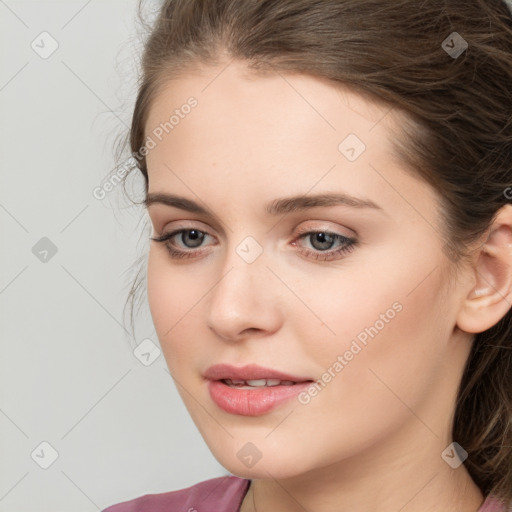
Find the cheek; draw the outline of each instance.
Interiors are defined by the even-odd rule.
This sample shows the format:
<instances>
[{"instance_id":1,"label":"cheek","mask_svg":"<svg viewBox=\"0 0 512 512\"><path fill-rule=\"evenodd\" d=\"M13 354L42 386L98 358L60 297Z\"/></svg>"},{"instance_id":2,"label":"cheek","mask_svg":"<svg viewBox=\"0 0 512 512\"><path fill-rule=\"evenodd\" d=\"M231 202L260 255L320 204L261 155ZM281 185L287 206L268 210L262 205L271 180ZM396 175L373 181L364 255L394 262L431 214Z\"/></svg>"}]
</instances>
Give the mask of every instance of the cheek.
<instances>
[{"instance_id":1,"label":"cheek","mask_svg":"<svg viewBox=\"0 0 512 512\"><path fill-rule=\"evenodd\" d=\"M309 298L324 322L335 331L336 336L322 328L322 339L310 329L302 329L303 347L308 347L303 357L314 362L320 379L317 395L310 400L316 416L328 418L338 416L343 424L345 417L368 419L369 414L374 416L368 424L386 417L392 422L408 412L401 400L414 409L428 396L440 375L442 360L450 325L445 306L440 299L444 283L440 268L435 270L435 260L425 256L424 261L416 260L416 265L376 265L373 276L368 272L363 275L346 274L337 291L329 295L328 300L310 294ZM325 407L328 403L340 405L334 409Z\"/></svg>"},{"instance_id":2,"label":"cheek","mask_svg":"<svg viewBox=\"0 0 512 512\"><path fill-rule=\"evenodd\" d=\"M187 315L187 311L193 303L193 289L189 286L184 286L182 272L176 270L165 260L165 256L161 254L159 250L150 249L148 260L147 279L147 287L148 301L153 322L161 344L164 349L179 327Z\"/></svg>"},{"instance_id":3,"label":"cheek","mask_svg":"<svg viewBox=\"0 0 512 512\"><path fill-rule=\"evenodd\" d=\"M196 284L203 282L202 278L191 276L191 272L182 267L170 264L165 254L157 248L149 250L147 273L147 292L149 306L154 326L165 358L170 371L183 371L194 366L194 357L203 352L205 337L198 335L199 328L204 325L204 312L201 301L205 299L204 295L210 289L211 285Z\"/></svg>"},{"instance_id":4,"label":"cheek","mask_svg":"<svg viewBox=\"0 0 512 512\"><path fill-rule=\"evenodd\" d=\"M367 352L377 361L391 356L399 361L408 357L421 358L431 352L439 350L447 331L449 318L441 297L446 285L443 277L440 254L434 240L425 239L423 245L418 241L410 239L401 244L402 250L397 254L387 245L365 251L334 271L322 269L308 277L296 290L314 315L304 310L301 320L297 312L288 311L301 325L297 332L303 347L307 347L307 358L316 361L326 368L339 355L350 349L355 340L361 347L360 355Z\"/></svg>"},{"instance_id":5,"label":"cheek","mask_svg":"<svg viewBox=\"0 0 512 512\"><path fill-rule=\"evenodd\" d=\"M148 301L154 325L161 342L163 341L162 336L166 325L168 330L172 325L169 313L174 311L173 296L170 292L172 288L172 276L169 271L161 261L160 257L156 255L154 250L150 249L148 258L147 279L147 287Z\"/></svg>"}]
</instances>

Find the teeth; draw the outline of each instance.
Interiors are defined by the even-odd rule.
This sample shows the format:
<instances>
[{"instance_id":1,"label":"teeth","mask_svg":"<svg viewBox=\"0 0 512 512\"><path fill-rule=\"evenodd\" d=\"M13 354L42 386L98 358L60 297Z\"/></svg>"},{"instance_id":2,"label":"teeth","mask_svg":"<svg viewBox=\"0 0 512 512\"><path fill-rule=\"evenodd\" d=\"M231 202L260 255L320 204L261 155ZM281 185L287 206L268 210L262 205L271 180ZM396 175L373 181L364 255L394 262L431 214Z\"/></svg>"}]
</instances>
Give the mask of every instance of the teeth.
<instances>
[{"instance_id":1,"label":"teeth","mask_svg":"<svg viewBox=\"0 0 512 512\"><path fill-rule=\"evenodd\" d=\"M270 387L280 385L293 385L296 383L292 381L282 381L278 379L262 379L246 380L233 379L235 380L228 379L224 379L226 384L235 387Z\"/></svg>"},{"instance_id":2,"label":"teeth","mask_svg":"<svg viewBox=\"0 0 512 512\"><path fill-rule=\"evenodd\" d=\"M266 379L260 379L256 380L247 380L247 385L257 387L261 387L266 385L267 384Z\"/></svg>"}]
</instances>

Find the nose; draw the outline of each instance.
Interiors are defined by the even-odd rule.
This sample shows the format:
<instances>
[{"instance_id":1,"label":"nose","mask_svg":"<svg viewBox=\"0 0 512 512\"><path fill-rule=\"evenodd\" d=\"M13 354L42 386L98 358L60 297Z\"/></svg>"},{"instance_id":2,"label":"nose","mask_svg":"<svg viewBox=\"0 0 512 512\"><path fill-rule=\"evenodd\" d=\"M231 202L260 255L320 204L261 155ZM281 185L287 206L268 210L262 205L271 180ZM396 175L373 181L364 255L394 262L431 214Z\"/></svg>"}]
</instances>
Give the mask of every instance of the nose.
<instances>
[{"instance_id":1,"label":"nose","mask_svg":"<svg viewBox=\"0 0 512 512\"><path fill-rule=\"evenodd\" d=\"M282 319L282 311L279 305L278 288L280 283L266 266L266 259L262 256L251 263L246 262L232 249L231 255L225 262L222 273L211 291L208 303L207 322L208 327L219 337L226 341L238 341L249 336L265 336L273 333L279 329Z\"/></svg>"}]
</instances>

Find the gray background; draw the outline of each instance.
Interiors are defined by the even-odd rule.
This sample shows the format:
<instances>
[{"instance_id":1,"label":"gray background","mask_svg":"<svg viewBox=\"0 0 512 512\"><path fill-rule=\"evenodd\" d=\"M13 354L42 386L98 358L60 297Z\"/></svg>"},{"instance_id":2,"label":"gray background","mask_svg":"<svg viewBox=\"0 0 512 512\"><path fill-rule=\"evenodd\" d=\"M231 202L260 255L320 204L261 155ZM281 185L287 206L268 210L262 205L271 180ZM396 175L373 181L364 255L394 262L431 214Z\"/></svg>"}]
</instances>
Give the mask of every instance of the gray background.
<instances>
[{"instance_id":1,"label":"gray background","mask_svg":"<svg viewBox=\"0 0 512 512\"><path fill-rule=\"evenodd\" d=\"M133 275L133 262L146 251L145 213L125 202L119 186L100 201L91 193L112 169L114 143L128 128L136 92L136 76L142 33L135 19L135 0L0 1L0 145L1 167L0 206L1 252L0 289L0 512L89 512L148 493L165 492L228 473L212 456L180 400L163 358L154 348L146 359L134 354L135 347L145 339L158 346L147 306L139 313L135 340L131 340L123 325L123 306Z\"/></svg>"}]
</instances>

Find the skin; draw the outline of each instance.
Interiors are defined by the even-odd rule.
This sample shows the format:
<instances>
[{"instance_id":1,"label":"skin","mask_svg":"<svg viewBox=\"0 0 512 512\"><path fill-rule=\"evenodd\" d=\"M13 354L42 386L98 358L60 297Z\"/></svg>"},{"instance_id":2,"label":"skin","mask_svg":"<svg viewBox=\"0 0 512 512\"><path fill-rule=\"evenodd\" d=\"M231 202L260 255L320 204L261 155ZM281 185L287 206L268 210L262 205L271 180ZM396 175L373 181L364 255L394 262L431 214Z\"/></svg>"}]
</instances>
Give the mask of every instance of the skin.
<instances>
[{"instance_id":1,"label":"skin","mask_svg":"<svg viewBox=\"0 0 512 512\"><path fill-rule=\"evenodd\" d=\"M392 154L390 141L400 124L400 114L322 79L300 74L253 75L242 61L225 61L214 67L201 66L165 85L151 106L146 126L147 135L193 95L199 102L148 154L149 193L172 193L199 203L214 212L215 218L154 202L148 209L155 237L179 228L197 229L208 233L197 249L190 238L175 236L170 245L196 255L185 259L172 259L163 243L151 241L148 265L148 296L152 317L166 361L187 409L216 459L233 474L253 480L241 512L278 510L411 512L446 511L476 512L485 498L462 465L453 470L440 456L452 440L450 435L457 390L475 333L492 327L509 310L511 298L511 209L505 206L489 233L474 252L472 264L461 268L458 278L450 278L454 263L442 249L437 192L409 172ZM353 339L397 302L403 307L306 406L293 399L264 416L248 417L224 413L210 398L202 373L214 363L256 364L317 380L350 346ZM375 201L382 209L364 209L341 205L313 208L276 217L265 213L265 205L278 197L339 191ZM353 249L328 262L316 258L343 245L336 240L323 252L312 236L298 239L298 228L332 232L358 240ZM351 163L337 147L352 132L366 144L366 150ZM235 250L248 235L257 240L264 252L249 264ZM236 455L247 442L254 443L263 457L249 469Z\"/></svg>"}]
</instances>

